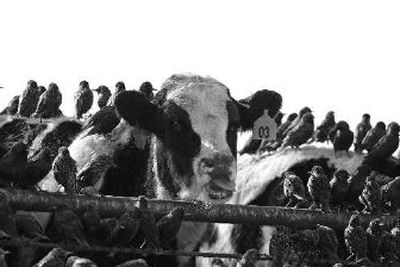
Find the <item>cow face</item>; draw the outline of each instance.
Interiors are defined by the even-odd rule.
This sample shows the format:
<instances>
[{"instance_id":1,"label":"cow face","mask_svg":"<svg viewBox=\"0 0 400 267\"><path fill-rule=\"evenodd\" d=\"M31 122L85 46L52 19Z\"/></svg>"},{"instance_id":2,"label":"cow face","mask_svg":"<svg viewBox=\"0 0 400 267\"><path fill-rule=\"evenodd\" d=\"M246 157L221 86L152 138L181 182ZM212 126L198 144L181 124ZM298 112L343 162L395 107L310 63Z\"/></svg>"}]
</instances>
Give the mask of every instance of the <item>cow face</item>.
<instances>
[{"instance_id":1,"label":"cow face","mask_svg":"<svg viewBox=\"0 0 400 267\"><path fill-rule=\"evenodd\" d=\"M151 146L151 156L152 170L155 178L158 191L157 196L163 198L200 199L205 201L224 202L230 199L235 189L236 169L236 155L237 133L238 128L243 126L244 119L249 126L257 117L251 116L251 105L241 105L230 96L228 88L214 79L190 75L174 75L166 81L151 104L140 94L132 91L121 94L116 100L117 111L131 125L140 127L151 132L154 136Z\"/></svg>"}]
</instances>

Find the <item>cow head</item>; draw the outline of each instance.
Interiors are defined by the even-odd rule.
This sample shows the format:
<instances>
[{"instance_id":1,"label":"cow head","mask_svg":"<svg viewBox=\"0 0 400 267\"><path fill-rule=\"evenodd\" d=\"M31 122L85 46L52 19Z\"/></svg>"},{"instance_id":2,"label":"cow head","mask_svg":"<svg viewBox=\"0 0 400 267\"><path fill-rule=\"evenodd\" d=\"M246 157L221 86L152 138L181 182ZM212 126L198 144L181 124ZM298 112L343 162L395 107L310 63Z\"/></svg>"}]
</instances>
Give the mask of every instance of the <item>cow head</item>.
<instances>
[{"instance_id":1,"label":"cow head","mask_svg":"<svg viewBox=\"0 0 400 267\"><path fill-rule=\"evenodd\" d=\"M266 90L260 91L239 103L232 98L227 87L214 79L191 75L173 75L164 84L153 100L149 102L142 94L134 91L127 91L118 96L116 100L117 111L127 122L133 126L142 128L152 133L153 137L150 160L157 188L163 188L163 193L158 192L158 197L169 198L161 195L167 193L172 198L200 199L205 201L224 202L230 199L235 188L236 170L236 156L237 132L239 128L246 130L251 128L255 120L263 114L264 109L269 109L271 117L281 108L281 96L275 92Z\"/></svg>"}]
</instances>

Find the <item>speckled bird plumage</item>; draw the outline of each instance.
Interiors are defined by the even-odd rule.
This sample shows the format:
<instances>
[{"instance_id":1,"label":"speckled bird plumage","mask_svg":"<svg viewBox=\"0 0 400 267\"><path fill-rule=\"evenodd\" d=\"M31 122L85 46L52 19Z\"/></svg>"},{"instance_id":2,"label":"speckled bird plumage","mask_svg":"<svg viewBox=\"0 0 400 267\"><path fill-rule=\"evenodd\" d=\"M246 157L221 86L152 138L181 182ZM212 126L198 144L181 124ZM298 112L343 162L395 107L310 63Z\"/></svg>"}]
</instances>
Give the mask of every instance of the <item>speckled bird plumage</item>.
<instances>
[{"instance_id":1,"label":"speckled bird plumage","mask_svg":"<svg viewBox=\"0 0 400 267\"><path fill-rule=\"evenodd\" d=\"M383 239L384 230L383 227L384 225L381 220L377 218L371 221L366 231L367 232L368 252L368 258L372 260L372 261L376 261L379 257L381 246Z\"/></svg>"},{"instance_id":2,"label":"speckled bird plumage","mask_svg":"<svg viewBox=\"0 0 400 267\"><path fill-rule=\"evenodd\" d=\"M19 104L17 114L19 116L26 117L30 117L34 112L36 109L39 100L40 94L38 87L36 82L32 80L29 80L26 88L22 93L19 100Z\"/></svg>"},{"instance_id":3,"label":"speckled bird plumage","mask_svg":"<svg viewBox=\"0 0 400 267\"><path fill-rule=\"evenodd\" d=\"M391 181L381 187L382 197L383 203L389 204L392 208L396 210L400 208L400 176L397 176Z\"/></svg>"},{"instance_id":4,"label":"speckled bird plumage","mask_svg":"<svg viewBox=\"0 0 400 267\"><path fill-rule=\"evenodd\" d=\"M368 114L364 114L362 117L362 121L356 126L355 133L354 144L354 148L356 152L360 152L362 151L362 147L361 145L362 141L366 135L367 133L372 127L370 123L370 115Z\"/></svg>"},{"instance_id":5,"label":"speckled bird plumage","mask_svg":"<svg viewBox=\"0 0 400 267\"><path fill-rule=\"evenodd\" d=\"M321 208L322 211L330 211L330 207L329 203L331 196L329 184L329 180L327 176L323 170L321 166L315 165L312 169L309 176L307 184L307 188L310 195L313 201L311 208Z\"/></svg>"},{"instance_id":6,"label":"speckled bird plumage","mask_svg":"<svg viewBox=\"0 0 400 267\"><path fill-rule=\"evenodd\" d=\"M369 175L366 180L364 188L359 198L360 201L364 206L363 212L380 213L381 213L381 207L382 197L380 188L378 184L373 177L374 176Z\"/></svg>"},{"instance_id":7,"label":"speckled bird plumage","mask_svg":"<svg viewBox=\"0 0 400 267\"><path fill-rule=\"evenodd\" d=\"M286 121L278 127L276 137L277 139L282 140L284 136L284 133L295 119L298 117L297 113L293 113L288 116Z\"/></svg>"},{"instance_id":8,"label":"speckled bird plumage","mask_svg":"<svg viewBox=\"0 0 400 267\"><path fill-rule=\"evenodd\" d=\"M82 118L82 115L88 112L91 108L93 104L93 102L94 96L92 91L89 87L89 85L87 81L81 81L79 85L79 88L76 92L74 96L75 110L75 115L78 119Z\"/></svg>"},{"instance_id":9,"label":"speckled bird plumage","mask_svg":"<svg viewBox=\"0 0 400 267\"><path fill-rule=\"evenodd\" d=\"M285 147L289 146L294 147L298 147L306 142L311 138L314 132L314 116L310 113L305 113L300 122L291 130L288 133L283 142L282 146Z\"/></svg>"},{"instance_id":10,"label":"speckled bird plumage","mask_svg":"<svg viewBox=\"0 0 400 267\"><path fill-rule=\"evenodd\" d=\"M346 170L342 169L340 169L335 172L330 182L329 182L332 199L332 204L336 206L343 207L345 203L348 190L349 186L348 182L349 174Z\"/></svg>"},{"instance_id":11,"label":"speckled bird plumage","mask_svg":"<svg viewBox=\"0 0 400 267\"><path fill-rule=\"evenodd\" d=\"M344 232L344 237L346 246L350 253L350 255L347 260L358 260L367 256L368 244L366 231L362 228L359 215L352 215L349 221L349 223Z\"/></svg>"},{"instance_id":12,"label":"speckled bird plumage","mask_svg":"<svg viewBox=\"0 0 400 267\"><path fill-rule=\"evenodd\" d=\"M324 119L319 126L317 126L315 133L315 140L318 142L324 142L328 140L328 135L331 130L332 130L336 123L335 120L334 112L333 111L329 111L326 115Z\"/></svg>"},{"instance_id":13,"label":"speckled bird plumage","mask_svg":"<svg viewBox=\"0 0 400 267\"><path fill-rule=\"evenodd\" d=\"M75 160L70 156L69 151L67 147L60 147L58 154L54 160L52 166L53 174L56 181L64 187L66 193L77 193L77 184L76 179L77 169Z\"/></svg>"},{"instance_id":14,"label":"speckled bird plumage","mask_svg":"<svg viewBox=\"0 0 400 267\"><path fill-rule=\"evenodd\" d=\"M361 143L361 149L363 150L367 150L367 152L370 152L376 144L386 133L386 127L385 123L380 121L375 126L375 127L370 129L367 133L363 139Z\"/></svg>"},{"instance_id":15,"label":"speckled bird plumage","mask_svg":"<svg viewBox=\"0 0 400 267\"><path fill-rule=\"evenodd\" d=\"M116 83L115 88L115 89L112 95L108 101L107 105L110 106L114 106L115 100L117 96L126 91L126 88L124 82L120 81Z\"/></svg>"},{"instance_id":16,"label":"speckled bird plumage","mask_svg":"<svg viewBox=\"0 0 400 267\"><path fill-rule=\"evenodd\" d=\"M58 117L62 115L61 111L59 109L62 103L62 95L58 87L55 83L51 83L48 88L40 97L35 111L32 115L32 117L37 118L51 118Z\"/></svg>"},{"instance_id":17,"label":"speckled bird plumage","mask_svg":"<svg viewBox=\"0 0 400 267\"><path fill-rule=\"evenodd\" d=\"M347 152L350 148L353 142L354 136L353 132L349 129L349 126L347 122L343 121L339 121L334 128L336 129L335 135L333 137L333 145L335 153L339 151L345 151Z\"/></svg>"},{"instance_id":18,"label":"speckled bird plumage","mask_svg":"<svg viewBox=\"0 0 400 267\"><path fill-rule=\"evenodd\" d=\"M285 138L291 130L297 126L297 124L299 124L302 119L302 118L306 113L310 113L312 112L310 108L308 107L304 107L299 111L298 116L294 119L283 133L283 138Z\"/></svg>"},{"instance_id":19,"label":"speckled bird plumage","mask_svg":"<svg viewBox=\"0 0 400 267\"><path fill-rule=\"evenodd\" d=\"M96 91L98 94L98 100L97 102L98 106L100 109L106 106L108 101L111 96L112 95L110 90L106 86L102 85L93 91Z\"/></svg>"},{"instance_id":20,"label":"speckled bird plumage","mask_svg":"<svg viewBox=\"0 0 400 267\"><path fill-rule=\"evenodd\" d=\"M284 177L283 184L283 192L286 198L289 200L286 206L287 207L292 207L292 206L297 204L305 199L306 190L303 182L301 178L298 177L298 176L291 172L287 172L282 176Z\"/></svg>"}]
</instances>

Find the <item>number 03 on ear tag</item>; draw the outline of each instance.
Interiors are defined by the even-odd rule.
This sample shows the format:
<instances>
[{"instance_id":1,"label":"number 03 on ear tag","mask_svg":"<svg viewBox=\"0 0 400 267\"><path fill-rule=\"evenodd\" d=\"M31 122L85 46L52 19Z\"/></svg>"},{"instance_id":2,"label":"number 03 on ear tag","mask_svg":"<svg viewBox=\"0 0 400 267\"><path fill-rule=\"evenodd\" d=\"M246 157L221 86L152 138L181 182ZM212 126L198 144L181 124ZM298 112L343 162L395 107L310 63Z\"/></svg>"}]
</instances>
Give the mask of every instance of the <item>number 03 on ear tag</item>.
<instances>
[{"instance_id":1,"label":"number 03 on ear tag","mask_svg":"<svg viewBox=\"0 0 400 267\"><path fill-rule=\"evenodd\" d=\"M277 130L277 126L274 120L269 115L267 110L264 110L264 114L260 117L254 122L252 139L257 140L273 140L276 138Z\"/></svg>"}]
</instances>

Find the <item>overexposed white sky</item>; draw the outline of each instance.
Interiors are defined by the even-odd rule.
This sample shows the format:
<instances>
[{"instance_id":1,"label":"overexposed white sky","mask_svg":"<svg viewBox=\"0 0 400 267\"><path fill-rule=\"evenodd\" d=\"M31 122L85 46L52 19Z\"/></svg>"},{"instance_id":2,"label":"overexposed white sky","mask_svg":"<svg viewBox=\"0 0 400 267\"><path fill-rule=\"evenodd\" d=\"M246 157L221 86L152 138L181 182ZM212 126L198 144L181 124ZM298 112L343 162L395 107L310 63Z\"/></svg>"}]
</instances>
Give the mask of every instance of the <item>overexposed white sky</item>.
<instances>
[{"instance_id":1,"label":"overexposed white sky","mask_svg":"<svg viewBox=\"0 0 400 267\"><path fill-rule=\"evenodd\" d=\"M142 81L150 80L157 89L170 74L181 72L192 72L203 75L210 75L227 85L235 98L244 97L259 89L274 89L283 95L283 111L290 113L308 104L317 115L317 124L329 109L336 111L337 119L345 119L354 125L365 111L372 115L372 122L400 120L398 110L400 83L400 1L336 0L293 1L173 0L146 1L52 0L25 1L19 0L1 0L0 5L0 85L6 87L0 91L0 107L5 106L12 96L21 93L30 78L47 87L50 82L56 82L63 92L62 110L67 115L72 115L72 99L80 80L87 79L93 89L102 83L113 89L116 82L123 79L129 89L137 89Z\"/></svg>"}]
</instances>

